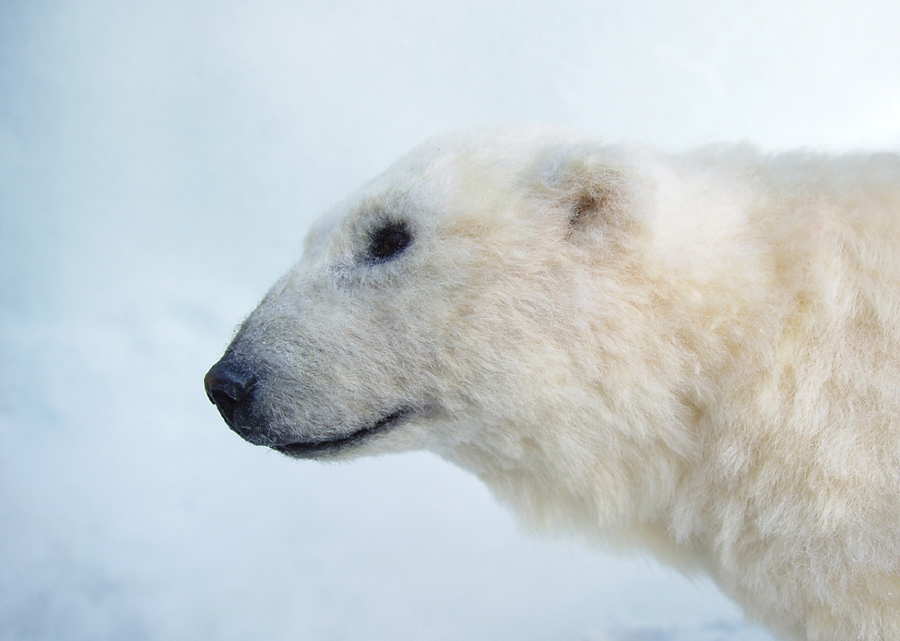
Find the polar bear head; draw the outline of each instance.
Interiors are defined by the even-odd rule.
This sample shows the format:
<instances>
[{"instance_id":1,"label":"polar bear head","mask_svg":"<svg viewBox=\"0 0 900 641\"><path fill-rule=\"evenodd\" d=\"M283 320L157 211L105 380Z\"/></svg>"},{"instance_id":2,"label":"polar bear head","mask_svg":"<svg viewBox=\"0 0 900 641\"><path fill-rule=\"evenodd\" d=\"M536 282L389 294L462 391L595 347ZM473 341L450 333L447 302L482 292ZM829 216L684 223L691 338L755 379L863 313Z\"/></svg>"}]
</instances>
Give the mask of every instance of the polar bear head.
<instances>
[{"instance_id":1,"label":"polar bear head","mask_svg":"<svg viewBox=\"0 0 900 641\"><path fill-rule=\"evenodd\" d=\"M648 443L663 440L676 450L683 445L673 426L675 395L669 382L679 360L670 354L670 333L649 283L643 249L647 242L646 216L652 191L623 152L556 131L512 129L438 138L415 150L327 216L310 232L303 257L270 291L241 326L224 356L205 376L206 391L230 427L248 441L297 458L329 459L413 449L429 449L487 478L527 471L539 483L566 476L602 469L622 484L635 475L628 458L646 460Z\"/></svg>"}]
</instances>

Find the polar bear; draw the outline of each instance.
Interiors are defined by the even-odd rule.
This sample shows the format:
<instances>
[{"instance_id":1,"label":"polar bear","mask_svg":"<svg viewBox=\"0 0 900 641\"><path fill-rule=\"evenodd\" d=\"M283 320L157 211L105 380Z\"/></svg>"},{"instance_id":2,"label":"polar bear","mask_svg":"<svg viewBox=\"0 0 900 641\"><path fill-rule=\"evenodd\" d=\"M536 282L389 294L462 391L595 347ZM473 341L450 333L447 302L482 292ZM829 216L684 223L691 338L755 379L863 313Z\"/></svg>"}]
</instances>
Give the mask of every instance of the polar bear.
<instances>
[{"instance_id":1,"label":"polar bear","mask_svg":"<svg viewBox=\"0 0 900 641\"><path fill-rule=\"evenodd\" d=\"M338 207L310 232L302 259L273 286L205 378L206 391L230 427L246 440L297 458L342 459L368 454L426 448L472 472L532 524L569 528L622 545L648 547L669 563L706 570L749 613L789 640L900 640L900 159L895 155L762 154L747 146L717 146L679 155L602 142L550 128L508 127L446 136L423 144Z\"/></svg>"}]
</instances>

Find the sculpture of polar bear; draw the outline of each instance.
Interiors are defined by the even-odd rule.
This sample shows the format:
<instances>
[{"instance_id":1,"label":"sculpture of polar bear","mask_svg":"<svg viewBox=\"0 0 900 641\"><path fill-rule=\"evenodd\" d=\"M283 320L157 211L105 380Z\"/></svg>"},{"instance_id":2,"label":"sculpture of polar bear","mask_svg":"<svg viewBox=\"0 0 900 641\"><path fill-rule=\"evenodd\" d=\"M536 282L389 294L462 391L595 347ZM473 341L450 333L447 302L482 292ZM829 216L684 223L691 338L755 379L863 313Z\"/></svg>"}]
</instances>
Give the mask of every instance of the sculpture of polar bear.
<instances>
[{"instance_id":1,"label":"sculpture of polar bear","mask_svg":"<svg viewBox=\"0 0 900 641\"><path fill-rule=\"evenodd\" d=\"M535 524L565 526L628 545L646 545L668 561L704 569L753 616L794 640L900 639L900 159L893 155L761 154L747 147L714 147L680 155L603 144L554 130L510 128L445 137L424 144L339 207L311 232L304 256L244 322L226 353L206 377L207 392L231 428L247 440L299 458L337 458L419 448L431 450L478 475L497 495Z\"/></svg>"}]
</instances>

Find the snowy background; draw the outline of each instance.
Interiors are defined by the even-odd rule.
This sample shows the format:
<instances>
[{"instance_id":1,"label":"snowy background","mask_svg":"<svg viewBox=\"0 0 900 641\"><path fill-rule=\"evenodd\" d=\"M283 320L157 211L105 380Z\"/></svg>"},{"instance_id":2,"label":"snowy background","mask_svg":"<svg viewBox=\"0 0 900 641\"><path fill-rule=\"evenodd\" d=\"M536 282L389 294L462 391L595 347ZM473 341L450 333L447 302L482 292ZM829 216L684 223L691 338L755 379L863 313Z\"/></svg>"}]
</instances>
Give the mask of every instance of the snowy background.
<instances>
[{"instance_id":1,"label":"snowy background","mask_svg":"<svg viewBox=\"0 0 900 641\"><path fill-rule=\"evenodd\" d=\"M428 454L412 454L334 465L297 462L246 444L229 431L204 396L201 377L227 344L234 327L297 255L312 218L424 138L449 129L504 120L552 121L614 140L634 138L674 150L716 140L749 140L765 147L900 148L900 5L894 0L775 0L687 2L600 0L451 1L229 0L0 0L0 640L408 640L528 641L549 640L762 641L770 639L703 579L687 579L646 559L619 559L569 540L540 540L525 534L476 481Z\"/></svg>"}]
</instances>

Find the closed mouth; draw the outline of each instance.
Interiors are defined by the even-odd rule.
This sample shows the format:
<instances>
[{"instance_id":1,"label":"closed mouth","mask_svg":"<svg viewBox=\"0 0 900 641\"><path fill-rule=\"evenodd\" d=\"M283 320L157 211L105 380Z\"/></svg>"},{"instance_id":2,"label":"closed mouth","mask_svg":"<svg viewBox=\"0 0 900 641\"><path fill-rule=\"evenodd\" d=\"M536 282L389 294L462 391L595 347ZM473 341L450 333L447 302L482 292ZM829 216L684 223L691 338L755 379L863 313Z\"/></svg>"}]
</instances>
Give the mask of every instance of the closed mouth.
<instances>
[{"instance_id":1,"label":"closed mouth","mask_svg":"<svg viewBox=\"0 0 900 641\"><path fill-rule=\"evenodd\" d=\"M270 445L271 448L283 454L297 458L308 458L323 454L331 454L356 445L377 435L385 432L401 423L413 413L413 409L409 407L404 407L349 435L331 439L311 441L300 441L291 443Z\"/></svg>"}]
</instances>

